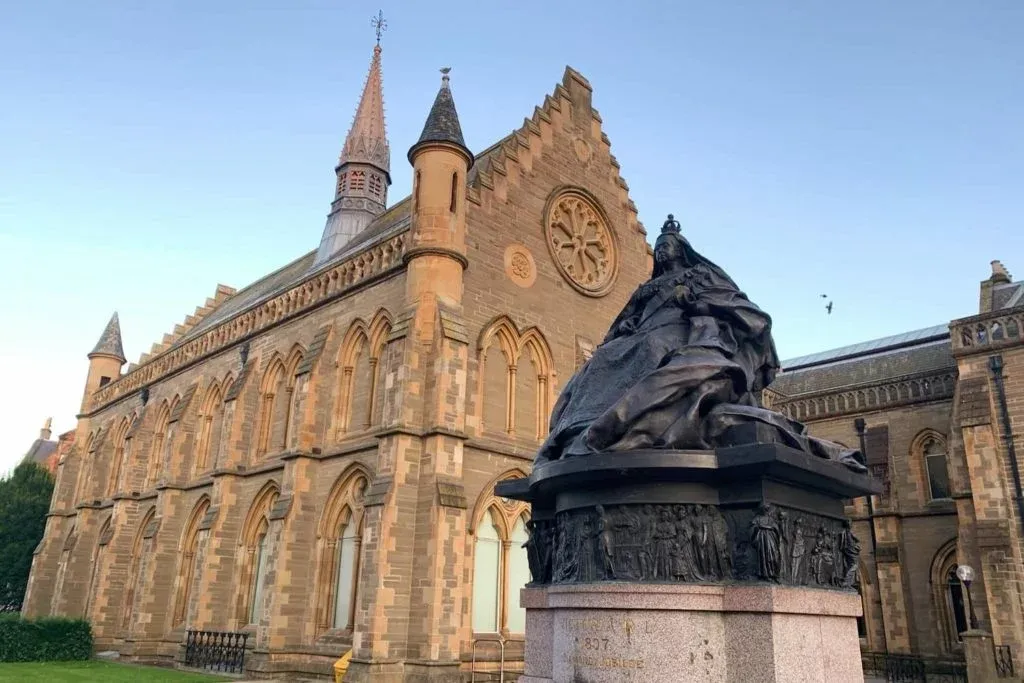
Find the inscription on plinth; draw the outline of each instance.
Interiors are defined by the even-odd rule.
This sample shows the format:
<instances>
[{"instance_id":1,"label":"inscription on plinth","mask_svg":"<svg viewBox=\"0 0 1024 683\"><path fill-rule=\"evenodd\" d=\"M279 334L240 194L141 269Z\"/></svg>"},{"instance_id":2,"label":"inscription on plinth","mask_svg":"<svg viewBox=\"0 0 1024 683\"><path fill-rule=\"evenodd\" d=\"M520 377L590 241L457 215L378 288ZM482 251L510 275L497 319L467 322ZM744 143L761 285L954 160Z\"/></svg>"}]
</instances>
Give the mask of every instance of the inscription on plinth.
<instances>
[{"instance_id":1,"label":"inscription on plinth","mask_svg":"<svg viewBox=\"0 0 1024 683\"><path fill-rule=\"evenodd\" d=\"M704 624L695 624L692 618L684 621L670 611L650 616L623 611L605 615L559 616L555 624L555 643L554 680L587 683L624 683L670 680L712 680L724 666L724 660L716 656L717 644L721 642L721 628L716 629L711 619L697 619Z\"/></svg>"}]
</instances>

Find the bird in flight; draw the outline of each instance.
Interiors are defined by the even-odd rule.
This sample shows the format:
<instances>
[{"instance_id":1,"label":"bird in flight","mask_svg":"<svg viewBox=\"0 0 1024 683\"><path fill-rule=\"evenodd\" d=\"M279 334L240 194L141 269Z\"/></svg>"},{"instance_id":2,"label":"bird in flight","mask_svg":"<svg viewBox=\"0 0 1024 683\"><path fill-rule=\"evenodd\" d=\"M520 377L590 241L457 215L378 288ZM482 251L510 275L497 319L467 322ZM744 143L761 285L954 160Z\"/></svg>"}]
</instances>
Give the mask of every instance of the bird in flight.
<instances>
[{"instance_id":1,"label":"bird in flight","mask_svg":"<svg viewBox=\"0 0 1024 683\"><path fill-rule=\"evenodd\" d=\"M828 315L831 315L833 307L833 303L830 299L825 307ZM821 298L825 299L829 298L827 294L823 294L822 293Z\"/></svg>"}]
</instances>

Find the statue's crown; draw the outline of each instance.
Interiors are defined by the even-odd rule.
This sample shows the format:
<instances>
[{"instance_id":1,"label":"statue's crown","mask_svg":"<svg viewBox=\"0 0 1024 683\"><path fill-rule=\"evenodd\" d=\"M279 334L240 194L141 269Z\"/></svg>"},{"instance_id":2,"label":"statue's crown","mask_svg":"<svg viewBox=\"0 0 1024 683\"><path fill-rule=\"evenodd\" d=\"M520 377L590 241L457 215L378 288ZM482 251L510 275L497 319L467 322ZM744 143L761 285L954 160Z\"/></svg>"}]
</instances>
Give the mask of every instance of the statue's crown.
<instances>
[{"instance_id":1,"label":"statue's crown","mask_svg":"<svg viewBox=\"0 0 1024 683\"><path fill-rule=\"evenodd\" d=\"M662 230L662 234L675 234L677 235L681 233L681 226L679 222L675 220L673 214L668 214L667 219L663 225Z\"/></svg>"}]
</instances>

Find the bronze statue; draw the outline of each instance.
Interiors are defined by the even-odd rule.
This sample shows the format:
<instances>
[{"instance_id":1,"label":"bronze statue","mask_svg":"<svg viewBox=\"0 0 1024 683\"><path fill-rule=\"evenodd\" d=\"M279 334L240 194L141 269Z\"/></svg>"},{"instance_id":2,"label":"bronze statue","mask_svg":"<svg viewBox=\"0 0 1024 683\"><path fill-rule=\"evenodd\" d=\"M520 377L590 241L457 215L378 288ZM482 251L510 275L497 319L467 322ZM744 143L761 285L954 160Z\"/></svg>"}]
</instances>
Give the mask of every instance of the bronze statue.
<instances>
[{"instance_id":1,"label":"bronze statue","mask_svg":"<svg viewBox=\"0 0 1024 683\"><path fill-rule=\"evenodd\" d=\"M562 390L552 415L550 433L537 455L535 465L567 457L648 449L711 449L728 444L723 437L731 428L751 424L763 425L776 441L810 454L841 462L854 471L867 472L862 453L807 435L804 425L760 406L759 394L773 379L780 366L771 334L771 318L752 303L721 268L697 253L680 233L680 225L670 214L655 245L653 276L636 290L611 327L604 341Z\"/></svg>"}]
</instances>

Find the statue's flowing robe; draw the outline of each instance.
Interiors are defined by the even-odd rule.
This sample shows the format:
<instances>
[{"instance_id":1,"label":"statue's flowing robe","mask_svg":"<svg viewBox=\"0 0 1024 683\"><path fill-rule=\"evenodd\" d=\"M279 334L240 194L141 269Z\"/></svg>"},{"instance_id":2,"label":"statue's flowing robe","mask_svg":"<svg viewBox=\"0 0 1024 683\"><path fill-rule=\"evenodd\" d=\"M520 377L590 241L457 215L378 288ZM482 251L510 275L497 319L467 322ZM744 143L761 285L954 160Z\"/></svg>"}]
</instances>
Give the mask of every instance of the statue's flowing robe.
<instances>
[{"instance_id":1,"label":"statue's flowing robe","mask_svg":"<svg viewBox=\"0 0 1024 683\"><path fill-rule=\"evenodd\" d=\"M771 382L780 365L771 337L771 318L748 299L721 269L693 252L688 252L689 267L656 275L637 289L610 329L607 338L565 386L552 413L550 433L537 455L538 462L599 452L617 452L644 449L715 449L727 428L755 421L773 428L779 442L820 457L836 460L857 471L867 471L862 453L807 435L805 426L760 406L759 393Z\"/></svg>"}]
</instances>

